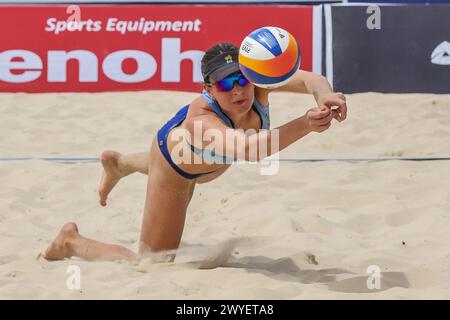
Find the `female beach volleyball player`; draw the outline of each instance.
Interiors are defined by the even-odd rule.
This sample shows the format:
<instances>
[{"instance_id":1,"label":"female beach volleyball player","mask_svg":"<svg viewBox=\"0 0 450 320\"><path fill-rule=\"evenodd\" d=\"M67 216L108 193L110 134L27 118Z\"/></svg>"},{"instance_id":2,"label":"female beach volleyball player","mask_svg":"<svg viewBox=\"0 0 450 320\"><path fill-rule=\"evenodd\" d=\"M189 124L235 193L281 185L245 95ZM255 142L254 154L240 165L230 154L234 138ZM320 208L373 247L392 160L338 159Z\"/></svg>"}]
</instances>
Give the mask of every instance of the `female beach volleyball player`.
<instances>
[{"instance_id":1,"label":"female beach volleyball player","mask_svg":"<svg viewBox=\"0 0 450 320\"><path fill-rule=\"evenodd\" d=\"M228 43L220 43L207 50L202 60L201 69L204 80L204 89L201 95L182 109L159 130L151 145L150 152L131 155L124 155L111 151L102 152L102 161L104 172L99 188L100 204L104 206L109 193L121 178L137 171L148 174L147 192L138 254L122 246L102 243L82 236L74 223L66 223L44 253L43 257L49 260L57 260L76 256L86 260L137 260L142 253L177 249L180 243L184 226L186 212L196 184L210 181L218 177L231 166L227 161L205 161L206 157L223 159L231 153L236 160L249 160L249 150L255 150L264 138L267 146L271 146L271 138L274 134L274 129L269 129L269 94L274 91L281 91L313 94L317 102L318 106L308 110L304 115L277 128L279 137L279 150L268 150L267 156L280 151L311 132L322 132L329 128L333 118L340 122L346 118L347 108L343 94L334 93L324 77L305 71L298 70L288 83L277 89L264 89L256 87L240 73L238 61L238 48ZM188 159L198 159L202 161L174 161L175 149L179 147L180 139L174 139L175 129L183 129L193 137L195 126L201 123L201 138L208 129L215 129L224 137L231 129L235 140L228 144L225 138L221 156L207 149L211 141L189 139L185 136L181 140L187 147ZM245 154L237 156L233 146L241 144L245 146ZM253 134L244 134L249 129L254 129Z\"/></svg>"}]
</instances>

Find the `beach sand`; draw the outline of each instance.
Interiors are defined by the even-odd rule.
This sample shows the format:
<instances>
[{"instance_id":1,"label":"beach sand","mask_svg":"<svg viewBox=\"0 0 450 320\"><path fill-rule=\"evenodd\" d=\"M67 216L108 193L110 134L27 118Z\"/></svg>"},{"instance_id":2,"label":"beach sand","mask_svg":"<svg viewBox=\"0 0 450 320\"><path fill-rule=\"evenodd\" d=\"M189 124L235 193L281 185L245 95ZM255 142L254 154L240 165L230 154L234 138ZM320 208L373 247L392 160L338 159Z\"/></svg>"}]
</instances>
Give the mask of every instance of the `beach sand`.
<instances>
[{"instance_id":1,"label":"beach sand","mask_svg":"<svg viewBox=\"0 0 450 320\"><path fill-rule=\"evenodd\" d=\"M147 258L138 263L118 262L87 262L74 258L53 263L36 257L45 249L65 222L76 222L82 234L104 242L120 244L137 251L145 198L146 176L138 173L123 179L110 194L107 208L99 207L97 190L102 171L100 162L69 163L38 160L0 161L0 299L349 299L450 299L450 161L323 162L282 163L276 175L262 175L258 164L237 164L216 181L197 186L187 216L181 247L174 263L151 263ZM147 151L158 128L182 106L190 102L197 94L157 91L142 92L83 94L0 94L0 157L97 157L106 149L129 153ZM348 95L348 119L342 123L335 122L327 132L309 134L280 153L280 158L399 157L450 157L450 95L442 95L365 93ZM281 93L271 97L271 125L276 127L301 115L315 104L311 96ZM81 289L69 290L67 283L72 265L78 266L81 273ZM381 272L380 289L368 287L370 265Z\"/></svg>"}]
</instances>

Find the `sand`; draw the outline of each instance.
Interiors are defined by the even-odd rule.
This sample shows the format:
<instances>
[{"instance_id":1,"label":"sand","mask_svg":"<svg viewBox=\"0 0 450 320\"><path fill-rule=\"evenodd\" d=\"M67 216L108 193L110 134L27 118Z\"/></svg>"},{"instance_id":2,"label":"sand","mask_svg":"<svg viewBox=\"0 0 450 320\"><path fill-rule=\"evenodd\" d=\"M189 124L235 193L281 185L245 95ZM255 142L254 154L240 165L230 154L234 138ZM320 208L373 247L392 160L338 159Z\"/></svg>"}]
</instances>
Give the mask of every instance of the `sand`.
<instances>
[{"instance_id":1,"label":"sand","mask_svg":"<svg viewBox=\"0 0 450 320\"><path fill-rule=\"evenodd\" d=\"M84 236L137 249L145 198L146 176L137 173L121 181L111 193L107 208L99 207L97 189L102 170L99 162L71 163L29 160L25 161L0 161L0 299L343 299L450 299L450 161L416 161L284 163L276 176L262 176L257 164L237 164L217 180L197 187L189 209L179 255L174 263L153 264L147 258L138 263L116 262L87 262L74 258L52 263L35 257L47 246L64 222L75 221ZM182 106L190 102L195 93L149 92L82 94L0 94L0 157L98 157L103 150L110 149L130 154L147 150L156 130ZM280 153L280 158L338 157L450 157L450 95L402 95L367 93L347 95L349 110L348 119L342 123L335 122L327 132L309 135ZM271 99L272 127L276 127L304 113L314 102L310 95L276 94ZM78 266L81 271L81 289L68 289L69 266ZM374 265L381 271L380 289L369 289L367 268Z\"/></svg>"}]
</instances>

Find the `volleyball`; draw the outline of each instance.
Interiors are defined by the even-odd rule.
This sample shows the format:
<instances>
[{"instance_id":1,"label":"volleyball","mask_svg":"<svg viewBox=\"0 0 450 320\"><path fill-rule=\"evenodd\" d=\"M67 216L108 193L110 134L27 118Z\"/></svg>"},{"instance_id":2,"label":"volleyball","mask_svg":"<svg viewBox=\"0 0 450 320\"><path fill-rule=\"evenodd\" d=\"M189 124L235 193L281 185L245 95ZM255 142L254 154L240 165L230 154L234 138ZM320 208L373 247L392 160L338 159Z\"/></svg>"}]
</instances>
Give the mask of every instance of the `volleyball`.
<instances>
[{"instance_id":1,"label":"volleyball","mask_svg":"<svg viewBox=\"0 0 450 320\"><path fill-rule=\"evenodd\" d=\"M296 40L289 32L281 28L277 27L266 26L253 31L245 37L240 46L239 51L239 66L241 71L247 79L255 85L263 88L270 89L279 87L285 84L294 74L299 69L301 58L300 50Z\"/></svg>"}]
</instances>

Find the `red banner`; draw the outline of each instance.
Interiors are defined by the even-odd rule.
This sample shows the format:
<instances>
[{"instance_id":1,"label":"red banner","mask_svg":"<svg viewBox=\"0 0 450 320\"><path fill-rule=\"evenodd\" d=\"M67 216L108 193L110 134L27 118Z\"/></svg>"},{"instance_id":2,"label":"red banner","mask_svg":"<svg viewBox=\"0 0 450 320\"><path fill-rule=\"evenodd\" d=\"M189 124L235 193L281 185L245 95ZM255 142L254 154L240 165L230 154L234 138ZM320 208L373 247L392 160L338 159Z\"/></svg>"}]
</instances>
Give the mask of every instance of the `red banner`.
<instances>
[{"instance_id":1,"label":"red banner","mask_svg":"<svg viewBox=\"0 0 450 320\"><path fill-rule=\"evenodd\" d=\"M144 5L108 6L95 5L73 6L0 6L0 92L86 92L148 90L170 90L199 91L201 82L200 63L204 51L218 42L230 42L239 46L244 37L254 29L264 26L278 26L290 32L298 41L302 53L301 68L310 71L312 67L312 7L298 6L211 6L189 5Z\"/></svg>"}]
</instances>

